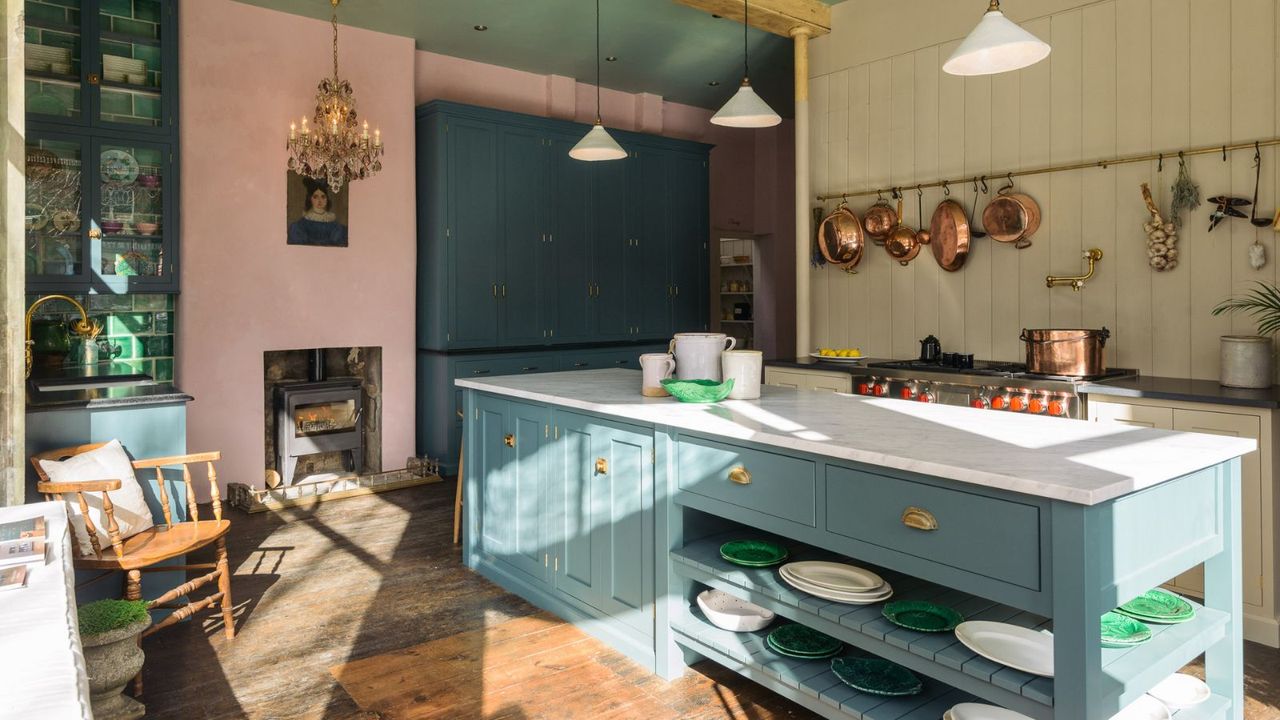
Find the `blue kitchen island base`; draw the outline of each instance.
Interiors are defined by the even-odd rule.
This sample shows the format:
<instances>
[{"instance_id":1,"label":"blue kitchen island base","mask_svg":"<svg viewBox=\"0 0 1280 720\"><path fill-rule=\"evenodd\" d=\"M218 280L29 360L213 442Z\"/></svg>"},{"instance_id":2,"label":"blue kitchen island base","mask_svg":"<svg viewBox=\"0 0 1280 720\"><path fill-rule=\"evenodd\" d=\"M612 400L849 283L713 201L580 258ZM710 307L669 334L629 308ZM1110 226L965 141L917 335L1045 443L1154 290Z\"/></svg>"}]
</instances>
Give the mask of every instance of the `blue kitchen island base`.
<instances>
[{"instance_id":1,"label":"blue kitchen island base","mask_svg":"<svg viewBox=\"0 0 1280 720\"><path fill-rule=\"evenodd\" d=\"M1213 698L1177 718L1243 718L1238 456L1252 448L1239 439L1072 424L1049 440L1038 418L1002 419L984 435L981 413L955 408L916 408L898 417L871 400L769 388L760 401L694 407L635 398L638 376L626 371L587 371L562 384L558 375L466 381L466 563L513 592L579 625L668 679L679 675L688 663L707 658L830 718L939 718L950 706L977 698L1036 718L1107 719L1203 652ZM1055 679L1031 675L978 656L949 633L921 633L894 626L880 615L884 604L852 605L824 601L781 582L774 568L739 568L719 557L724 540L769 538L788 546L791 559L851 559L882 574L895 589L894 600L929 600L955 609L970 620L988 620L1054 632ZM766 648L762 633L729 633L707 623L693 601L706 588L718 588L844 641L847 654L880 656L908 668L924 681L922 694L890 699L851 690L830 672L830 660L789 660ZM1206 600L1192 621L1153 627L1152 640L1129 649L1103 649L1100 615L1202 561L1206 567ZM947 443L974 442L975 433L1004 447L1000 476ZM889 447L875 433L891 418L906 437L918 421L932 430L931 444ZM1054 463L1075 463L1071 473L1031 472ZM859 440L845 441L831 423L838 417Z\"/></svg>"}]
</instances>

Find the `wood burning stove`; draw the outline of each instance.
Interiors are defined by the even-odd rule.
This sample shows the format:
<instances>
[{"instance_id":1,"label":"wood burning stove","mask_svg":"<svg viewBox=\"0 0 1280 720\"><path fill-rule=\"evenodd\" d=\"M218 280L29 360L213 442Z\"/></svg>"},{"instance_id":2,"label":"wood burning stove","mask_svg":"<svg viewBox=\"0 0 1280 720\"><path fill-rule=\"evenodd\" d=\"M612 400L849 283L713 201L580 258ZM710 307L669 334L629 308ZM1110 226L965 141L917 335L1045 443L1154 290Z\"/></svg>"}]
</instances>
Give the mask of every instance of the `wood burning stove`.
<instances>
[{"instance_id":1,"label":"wood burning stove","mask_svg":"<svg viewBox=\"0 0 1280 720\"><path fill-rule=\"evenodd\" d=\"M303 383L282 384L276 387L276 464L284 486L293 485L298 458L317 453L342 451L345 469L359 474L363 469L363 434L362 430L363 396L360 380L352 378L324 379L323 356L318 351L311 361L311 381Z\"/></svg>"}]
</instances>

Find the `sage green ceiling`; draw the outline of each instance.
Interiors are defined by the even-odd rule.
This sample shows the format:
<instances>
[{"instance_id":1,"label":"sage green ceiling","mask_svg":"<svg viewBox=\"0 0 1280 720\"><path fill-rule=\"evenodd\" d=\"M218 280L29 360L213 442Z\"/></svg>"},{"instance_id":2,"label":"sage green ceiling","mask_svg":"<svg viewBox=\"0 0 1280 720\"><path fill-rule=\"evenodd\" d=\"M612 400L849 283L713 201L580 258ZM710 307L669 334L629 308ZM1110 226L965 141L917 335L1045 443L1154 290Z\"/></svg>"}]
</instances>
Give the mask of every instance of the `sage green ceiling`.
<instances>
[{"instance_id":1,"label":"sage green ceiling","mask_svg":"<svg viewBox=\"0 0 1280 720\"><path fill-rule=\"evenodd\" d=\"M339 7L339 23L414 38L419 49L544 74L555 74L592 82L595 72L594 3L590 0L344 0ZM601 62L602 86L622 91L655 93L673 101L715 110L736 90L742 76L743 25L665 0L601 0L601 56L617 56L616 62ZM748 32L752 84L781 115L792 115L792 42L753 28ZM252 5L328 20L330 0L240 0ZM480 33L472 27L483 24L489 29ZM843 0L821 0L832 5Z\"/></svg>"}]
</instances>

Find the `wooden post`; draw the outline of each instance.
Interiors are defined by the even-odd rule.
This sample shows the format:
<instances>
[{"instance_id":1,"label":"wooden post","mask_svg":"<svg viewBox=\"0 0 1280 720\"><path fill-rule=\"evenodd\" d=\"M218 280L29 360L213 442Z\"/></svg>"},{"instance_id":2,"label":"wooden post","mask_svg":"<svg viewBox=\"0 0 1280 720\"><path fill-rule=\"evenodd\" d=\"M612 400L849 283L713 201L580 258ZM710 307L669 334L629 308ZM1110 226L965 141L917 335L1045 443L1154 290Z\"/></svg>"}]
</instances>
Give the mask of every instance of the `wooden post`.
<instances>
[{"instance_id":1,"label":"wooden post","mask_svg":"<svg viewBox=\"0 0 1280 720\"><path fill-rule=\"evenodd\" d=\"M25 471L26 465L24 439L25 403L25 365L19 360L24 339L25 277L24 217L25 205L25 138L24 47L21 18L24 0L0 0L0 10L4 17L4 32L0 39L0 124L6 131L0 134L0 157L5 158L0 168L0 316L0 331L6 351L0 357L0 438L4 438L0 452L0 506L16 505L24 503Z\"/></svg>"},{"instance_id":2,"label":"wooden post","mask_svg":"<svg viewBox=\"0 0 1280 720\"><path fill-rule=\"evenodd\" d=\"M791 32L794 46L795 84L794 96L795 176L795 281L796 289L795 302L796 324L795 357L802 357L811 351L810 298L810 221L809 214L810 181L809 158L808 77L808 41L813 32L807 27L796 27Z\"/></svg>"}]
</instances>

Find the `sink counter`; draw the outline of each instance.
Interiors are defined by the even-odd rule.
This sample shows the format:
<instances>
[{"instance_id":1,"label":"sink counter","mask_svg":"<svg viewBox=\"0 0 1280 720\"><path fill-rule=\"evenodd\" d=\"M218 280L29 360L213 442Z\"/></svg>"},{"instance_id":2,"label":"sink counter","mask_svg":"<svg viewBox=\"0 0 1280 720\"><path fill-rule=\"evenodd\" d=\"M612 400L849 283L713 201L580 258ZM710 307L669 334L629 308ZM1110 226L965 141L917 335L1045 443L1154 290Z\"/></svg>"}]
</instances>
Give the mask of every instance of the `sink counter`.
<instances>
[{"instance_id":1,"label":"sink counter","mask_svg":"<svg viewBox=\"0 0 1280 720\"><path fill-rule=\"evenodd\" d=\"M125 384L106 387L54 389L38 390L35 384L49 381L73 383L78 380L91 381L98 379L109 382L111 378L135 375L135 370L124 362L101 363L92 369L81 366L71 366L55 369L36 369L27 384L26 409L28 413L73 409L95 409L185 403L194 399L169 382L151 382L147 384Z\"/></svg>"},{"instance_id":2,"label":"sink counter","mask_svg":"<svg viewBox=\"0 0 1280 720\"><path fill-rule=\"evenodd\" d=\"M1098 504L1236 458L1257 448L1254 440L1119 426L854 396L764 387L760 401L727 401L712 405L683 404L671 398L644 398L639 394L640 372L608 369L456 381L460 387L603 414L627 421L647 423L917 473L1049 499L1087 505Z\"/></svg>"}]
</instances>

